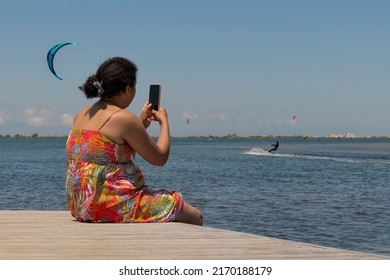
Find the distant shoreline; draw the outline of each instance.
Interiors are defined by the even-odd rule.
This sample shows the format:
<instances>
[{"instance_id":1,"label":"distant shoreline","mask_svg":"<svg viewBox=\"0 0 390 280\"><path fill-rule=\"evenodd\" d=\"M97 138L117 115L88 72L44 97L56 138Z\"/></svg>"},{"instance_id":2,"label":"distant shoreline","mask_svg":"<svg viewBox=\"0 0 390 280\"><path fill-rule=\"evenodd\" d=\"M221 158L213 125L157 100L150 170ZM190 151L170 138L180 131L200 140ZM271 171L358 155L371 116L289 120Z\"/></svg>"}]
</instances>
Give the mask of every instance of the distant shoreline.
<instances>
[{"instance_id":1,"label":"distant shoreline","mask_svg":"<svg viewBox=\"0 0 390 280\"><path fill-rule=\"evenodd\" d=\"M171 139L179 139L177 140L184 139L204 140L223 139L303 139L303 137L299 135L286 136L264 135L259 135L255 136L249 135L243 136L232 134L228 134L230 135L220 136L209 135L207 136L171 136ZM34 134L30 136L17 134L12 136L10 135L0 135L0 140L5 139L67 139L69 136L44 135L40 135ZM320 139L380 139L390 139L390 136L366 136L362 137L332 136L309 136L307 140Z\"/></svg>"}]
</instances>

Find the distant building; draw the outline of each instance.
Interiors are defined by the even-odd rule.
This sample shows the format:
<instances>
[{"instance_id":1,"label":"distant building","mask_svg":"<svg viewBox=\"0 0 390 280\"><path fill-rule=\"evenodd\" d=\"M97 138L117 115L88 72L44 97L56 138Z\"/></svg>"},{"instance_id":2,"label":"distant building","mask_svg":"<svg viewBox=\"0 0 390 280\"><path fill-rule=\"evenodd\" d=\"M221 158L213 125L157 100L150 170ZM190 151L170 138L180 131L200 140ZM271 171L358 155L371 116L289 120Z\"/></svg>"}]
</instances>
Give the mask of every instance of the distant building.
<instances>
[{"instance_id":1,"label":"distant building","mask_svg":"<svg viewBox=\"0 0 390 280\"><path fill-rule=\"evenodd\" d=\"M355 138L355 135L352 133L347 133L347 135L341 134L330 134L325 137L329 138Z\"/></svg>"},{"instance_id":2,"label":"distant building","mask_svg":"<svg viewBox=\"0 0 390 280\"><path fill-rule=\"evenodd\" d=\"M327 135L327 138L344 138L346 137L342 134L331 134Z\"/></svg>"}]
</instances>

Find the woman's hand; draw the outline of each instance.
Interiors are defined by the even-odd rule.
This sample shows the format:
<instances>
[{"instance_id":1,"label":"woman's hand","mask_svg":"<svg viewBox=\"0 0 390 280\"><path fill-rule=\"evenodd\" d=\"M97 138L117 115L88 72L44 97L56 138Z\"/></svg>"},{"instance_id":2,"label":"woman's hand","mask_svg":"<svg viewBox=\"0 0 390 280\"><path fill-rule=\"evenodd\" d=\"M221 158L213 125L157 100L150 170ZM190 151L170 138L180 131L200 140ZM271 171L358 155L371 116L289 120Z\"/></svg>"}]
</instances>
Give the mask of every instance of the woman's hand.
<instances>
[{"instance_id":1,"label":"woman's hand","mask_svg":"<svg viewBox=\"0 0 390 280\"><path fill-rule=\"evenodd\" d=\"M168 118L167 113L165 109L166 108L160 107L158 111L154 110L152 110L152 118L150 119L158 121L160 125L163 123L168 123Z\"/></svg>"},{"instance_id":2,"label":"woman's hand","mask_svg":"<svg viewBox=\"0 0 390 280\"><path fill-rule=\"evenodd\" d=\"M151 108L151 103L145 103L143 106L143 107L140 114L140 118L146 130L150 125L152 119L153 121L153 114Z\"/></svg>"}]
</instances>

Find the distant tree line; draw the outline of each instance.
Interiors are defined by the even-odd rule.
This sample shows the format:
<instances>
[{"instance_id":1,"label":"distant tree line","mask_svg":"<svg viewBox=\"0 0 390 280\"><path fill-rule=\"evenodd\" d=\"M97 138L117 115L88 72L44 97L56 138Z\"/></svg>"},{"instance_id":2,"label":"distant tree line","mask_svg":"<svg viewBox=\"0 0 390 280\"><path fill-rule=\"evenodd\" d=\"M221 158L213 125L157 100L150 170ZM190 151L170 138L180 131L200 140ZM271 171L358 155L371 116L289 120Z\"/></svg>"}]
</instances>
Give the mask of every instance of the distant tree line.
<instances>
[{"instance_id":1,"label":"distant tree line","mask_svg":"<svg viewBox=\"0 0 390 280\"><path fill-rule=\"evenodd\" d=\"M302 136L298 135L286 136L262 135L250 135L242 136L232 133L234 134L229 134L222 136L209 135L207 136L184 136L182 137L172 136L173 139L209 139L207 140L214 139L238 139L236 138L243 139L302 139ZM39 135L35 133L31 135L20 135L22 134L8 135L10 134L4 135L0 134L0 139L65 139L69 136L47 135ZM390 136L372 136L368 137L356 137L351 139L360 139L358 138L365 139L389 139ZM315 139L330 138L328 137L322 137L317 136L309 139ZM158 137L152 137L157 140Z\"/></svg>"},{"instance_id":2,"label":"distant tree line","mask_svg":"<svg viewBox=\"0 0 390 280\"><path fill-rule=\"evenodd\" d=\"M41 136L36 133L33 134L28 136L29 135L23 135L19 134L11 135L10 134L4 135L0 134L0 139L38 139L36 138L43 139L52 139L65 138L68 136L57 136L53 135L45 136Z\"/></svg>"}]
</instances>

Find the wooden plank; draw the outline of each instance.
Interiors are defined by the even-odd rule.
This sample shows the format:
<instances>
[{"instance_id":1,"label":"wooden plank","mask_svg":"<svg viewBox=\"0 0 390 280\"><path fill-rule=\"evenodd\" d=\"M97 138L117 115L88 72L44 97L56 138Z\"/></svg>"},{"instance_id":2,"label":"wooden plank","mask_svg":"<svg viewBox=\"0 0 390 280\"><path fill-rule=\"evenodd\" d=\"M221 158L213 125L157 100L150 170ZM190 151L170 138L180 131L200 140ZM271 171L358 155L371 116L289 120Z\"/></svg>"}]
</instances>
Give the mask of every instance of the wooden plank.
<instances>
[{"instance_id":1,"label":"wooden plank","mask_svg":"<svg viewBox=\"0 0 390 280\"><path fill-rule=\"evenodd\" d=\"M390 259L390 257L362 253L284 240L225 230L203 227L180 223L142 224L103 224L81 223L74 220L67 211L0 211L0 259L16 260L21 259L58 259L87 260L110 259L114 260L129 259L177 259L186 260L197 259L201 260L210 259L266 259L270 260L311 259L319 259L323 260L332 259L342 260L371 259Z\"/></svg>"}]
</instances>

